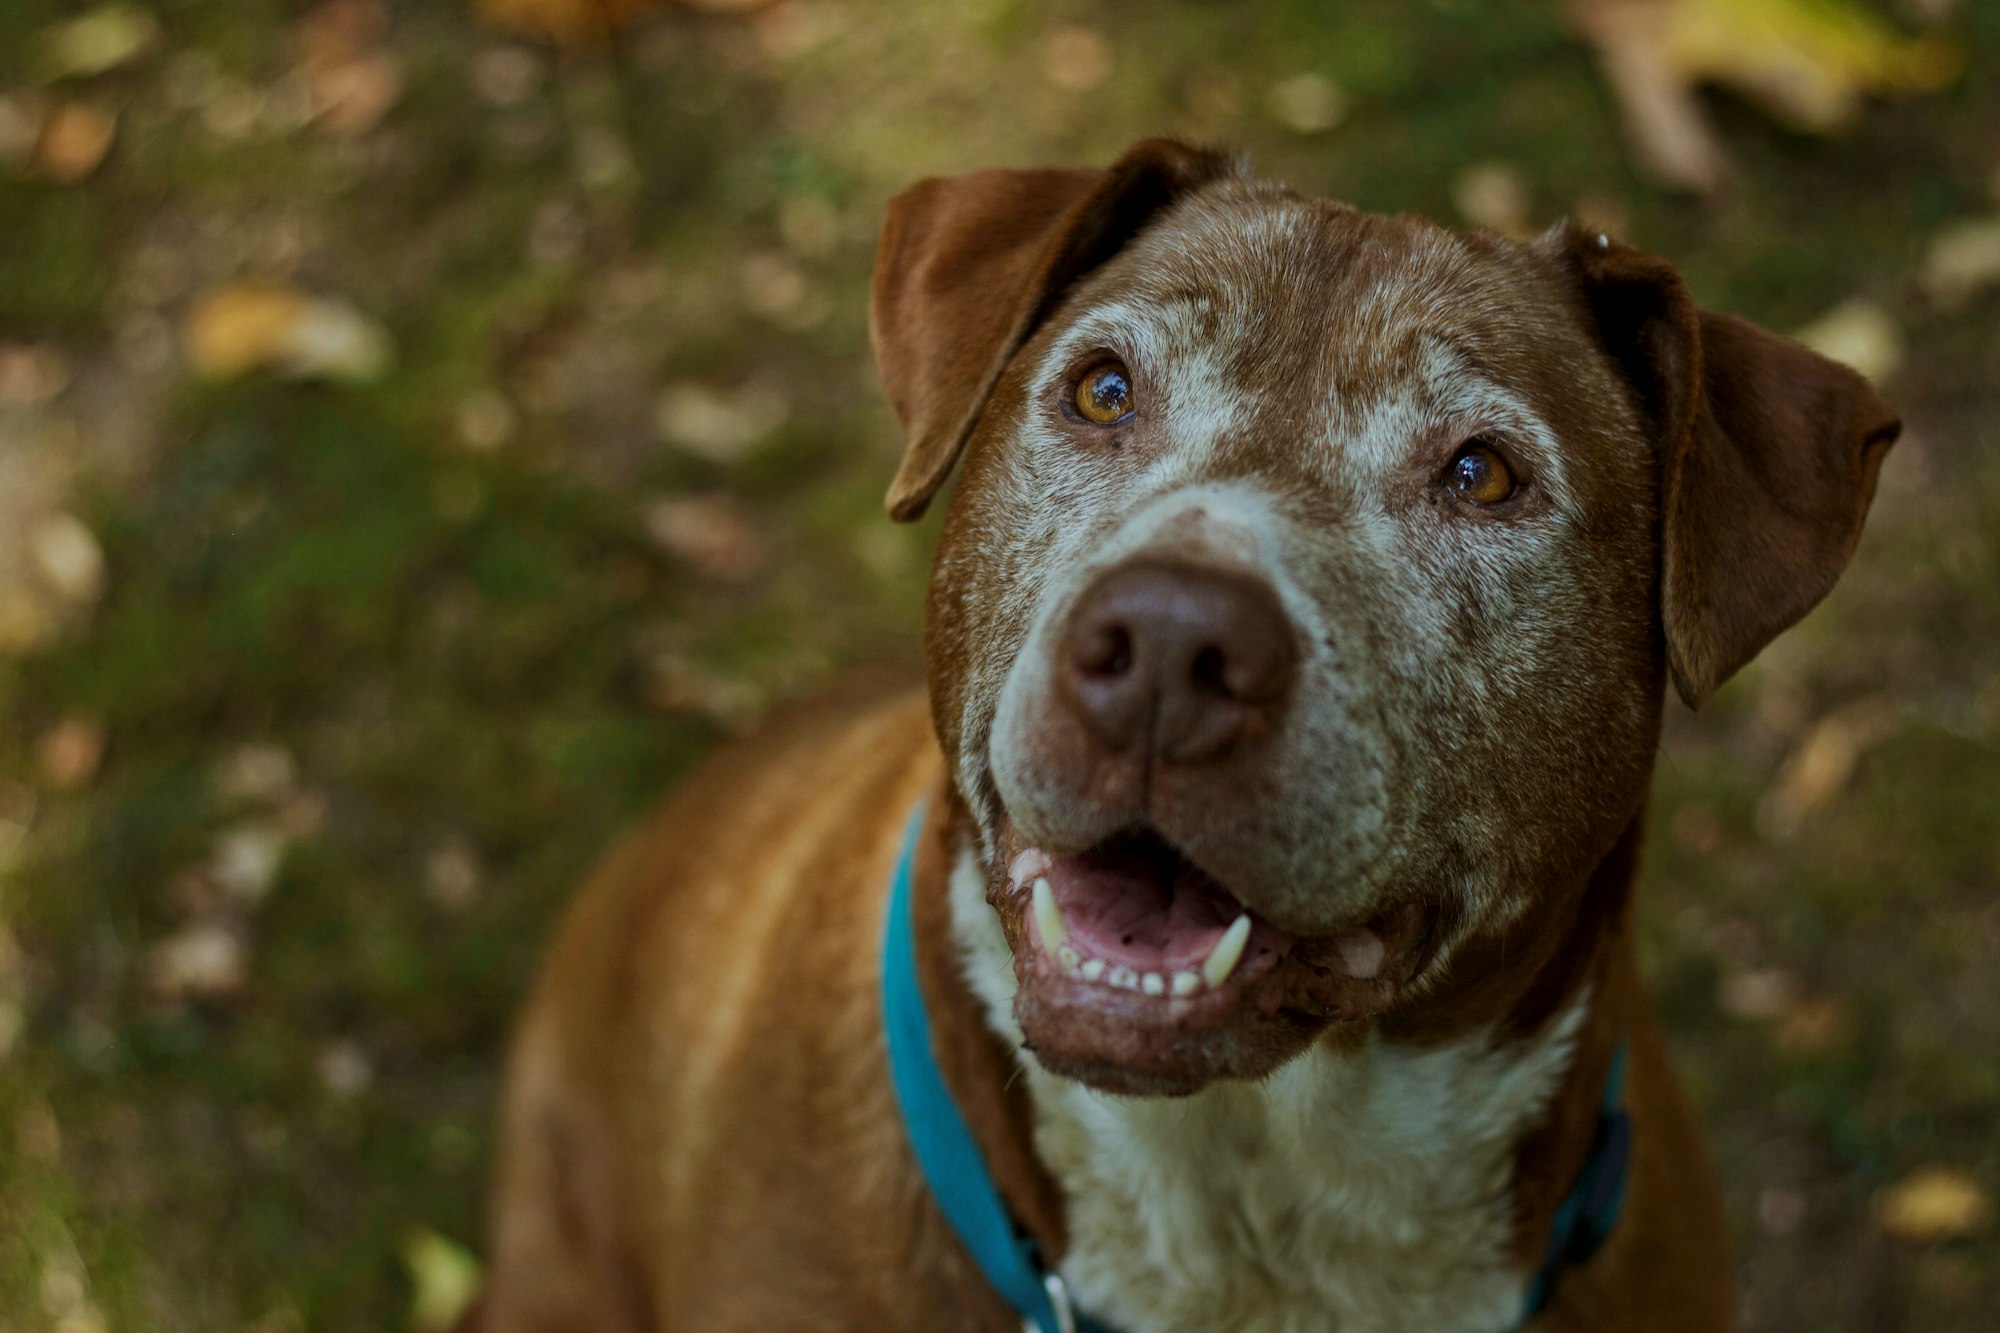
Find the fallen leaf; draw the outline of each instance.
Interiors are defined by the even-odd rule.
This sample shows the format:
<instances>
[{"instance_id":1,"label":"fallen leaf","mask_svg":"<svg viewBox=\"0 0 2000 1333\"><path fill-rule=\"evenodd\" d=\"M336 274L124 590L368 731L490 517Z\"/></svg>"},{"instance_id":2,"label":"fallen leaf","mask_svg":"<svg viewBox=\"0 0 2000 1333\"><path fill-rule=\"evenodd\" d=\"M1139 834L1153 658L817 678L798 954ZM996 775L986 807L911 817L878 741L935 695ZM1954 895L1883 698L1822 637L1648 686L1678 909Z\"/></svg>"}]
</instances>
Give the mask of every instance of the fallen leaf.
<instances>
[{"instance_id":1,"label":"fallen leaf","mask_svg":"<svg viewBox=\"0 0 2000 1333\"><path fill-rule=\"evenodd\" d=\"M40 138L45 112L40 98L23 93L0 93L0 164L12 169L25 171L31 166L35 148Z\"/></svg>"},{"instance_id":2,"label":"fallen leaf","mask_svg":"<svg viewBox=\"0 0 2000 1333\"><path fill-rule=\"evenodd\" d=\"M426 887L428 896L432 902L449 912L464 912L477 901L483 877L477 856L471 845L462 838L452 837L433 850L426 864Z\"/></svg>"},{"instance_id":3,"label":"fallen leaf","mask_svg":"<svg viewBox=\"0 0 2000 1333\"><path fill-rule=\"evenodd\" d=\"M475 0L473 8L480 18L496 26L567 46L594 46L603 44L612 33L644 14L661 8L664 0Z\"/></svg>"},{"instance_id":4,"label":"fallen leaf","mask_svg":"<svg viewBox=\"0 0 2000 1333\"><path fill-rule=\"evenodd\" d=\"M1468 222L1515 239L1530 239L1536 232L1532 218L1532 196L1528 182L1518 167L1505 161L1486 161L1471 165L1459 174L1451 187L1454 206Z\"/></svg>"},{"instance_id":5,"label":"fallen leaf","mask_svg":"<svg viewBox=\"0 0 2000 1333\"><path fill-rule=\"evenodd\" d=\"M71 370L65 358L53 348L44 345L0 344L0 406L33 406L48 402L58 396L71 382Z\"/></svg>"},{"instance_id":6,"label":"fallen leaf","mask_svg":"<svg viewBox=\"0 0 2000 1333\"><path fill-rule=\"evenodd\" d=\"M109 107L92 102L75 101L56 104L44 118L30 164L39 175L58 184L76 184L92 175L105 159L116 136L117 116Z\"/></svg>"},{"instance_id":7,"label":"fallen leaf","mask_svg":"<svg viewBox=\"0 0 2000 1333\"><path fill-rule=\"evenodd\" d=\"M145 985L156 998L171 1004L191 999L225 999L242 991L248 977L244 946L236 932L223 922L201 921L154 945L146 957Z\"/></svg>"},{"instance_id":8,"label":"fallen leaf","mask_svg":"<svg viewBox=\"0 0 2000 1333\"><path fill-rule=\"evenodd\" d=\"M106 747L106 733L102 723L93 718L78 715L64 718L45 731L36 743L37 755L44 781L53 790L66 793L81 790L97 775Z\"/></svg>"},{"instance_id":9,"label":"fallen leaf","mask_svg":"<svg viewBox=\"0 0 2000 1333\"><path fill-rule=\"evenodd\" d=\"M1935 92L1955 81L1964 63L1956 47L1939 36L1907 37L1850 0L1572 0L1574 26L1595 49L1622 111L1628 134L1645 167L1670 184L1712 196L1725 187L1728 161L1695 94L1704 83L1729 86L1796 130L1832 133L1852 120L1867 96Z\"/></svg>"},{"instance_id":10,"label":"fallen leaf","mask_svg":"<svg viewBox=\"0 0 2000 1333\"><path fill-rule=\"evenodd\" d=\"M1102 33L1090 28L1078 26L1063 26L1050 33L1043 45L1042 66L1045 77L1054 85L1065 90L1083 92L1097 88L1109 77L1113 66L1113 50Z\"/></svg>"},{"instance_id":11,"label":"fallen leaf","mask_svg":"<svg viewBox=\"0 0 2000 1333\"><path fill-rule=\"evenodd\" d=\"M339 133L358 134L374 127L401 98L405 84L400 57L381 45L389 26L389 10L380 0L325 0L300 19L292 32L299 57L293 75L305 92L305 117Z\"/></svg>"},{"instance_id":12,"label":"fallen leaf","mask_svg":"<svg viewBox=\"0 0 2000 1333\"><path fill-rule=\"evenodd\" d=\"M1929 297L1948 308L1959 306L1981 292L2000 283L2000 216L1955 222L1937 233L1931 240L1920 269L1920 285Z\"/></svg>"},{"instance_id":13,"label":"fallen leaf","mask_svg":"<svg viewBox=\"0 0 2000 1333\"><path fill-rule=\"evenodd\" d=\"M1775 841L1796 836L1810 816L1827 806L1848 784L1866 751L1895 733L1900 713L1894 701L1877 697L1859 700L1821 719L1800 741L1760 805L1758 816L1759 830Z\"/></svg>"},{"instance_id":14,"label":"fallen leaf","mask_svg":"<svg viewBox=\"0 0 2000 1333\"><path fill-rule=\"evenodd\" d=\"M1823 355L1847 365L1878 384L1893 375L1904 357L1903 333L1893 316L1879 304L1857 297L1839 305L1808 326L1796 332L1796 339Z\"/></svg>"},{"instance_id":15,"label":"fallen leaf","mask_svg":"<svg viewBox=\"0 0 2000 1333\"><path fill-rule=\"evenodd\" d=\"M1914 1171L1884 1192L1877 1200L1876 1219L1883 1231L1896 1239L1920 1244L1965 1237L1983 1230L1992 1216L1991 1200L1983 1188L1966 1173L1953 1167L1933 1166Z\"/></svg>"},{"instance_id":16,"label":"fallen leaf","mask_svg":"<svg viewBox=\"0 0 2000 1333\"><path fill-rule=\"evenodd\" d=\"M247 904L257 903L267 896L282 862L287 840L281 829L262 823L246 823L226 830L216 839L209 860L209 873L236 901Z\"/></svg>"},{"instance_id":17,"label":"fallen leaf","mask_svg":"<svg viewBox=\"0 0 2000 1333\"><path fill-rule=\"evenodd\" d=\"M239 746L228 753L215 770L214 779L219 794L230 800L270 805L283 801L295 790L297 765L289 751L277 743L252 743Z\"/></svg>"},{"instance_id":18,"label":"fallen leaf","mask_svg":"<svg viewBox=\"0 0 2000 1333\"><path fill-rule=\"evenodd\" d=\"M656 408L656 421L663 437L677 448L713 463L730 464L742 459L786 420L787 408L782 396L770 385L753 382L726 393L696 382L688 381L667 385Z\"/></svg>"},{"instance_id":19,"label":"fallen leaf","mask_svg":"<svg viewBox=\"0 0 2000 1333\"><path fill-rule=\"evenodd\" d=\"M37 568L51 591L68 604L78 606L94 603L103 593L107 578L106 563L102 548L88 526L72 514L57 512L43 516L33 524L29 537L29 548Z\"/></svg>"},{"instance_id":20,"label":"fallen leaf","mask_svg":"<svg viewBox=\"0 0 2000 1333\"><path fill-rule=\"evenodd\" d=\"M470 64L470 79L475 92L483 102L496 107L511 107L525 101L537 91L544 76L544 61L532 51L513 45L495 45L475 54Z\"/></svg>"},{"instance_id":21,"label":"fallen leaf","mask_svg":"<svg viewBox=\"0 0 2000 1333\"><path fill-rule=\"evenodd\" d=\"M160 24L151 13L132 5L111 4L50 27L41 34L38 72L46 81L98 75L128 63L149 51L160 38Z\"/></svg>"},{"instance_id":22,"label":"fallen leaf","mask_svg":"<svg viewBox=\"0 0 2000 1333\"><path fill-rule=\"evenodd\" d=\"M323 1086L338 1097L351 1098L366 1090L373 1080L374 1068L366 1052L355 1042L342 1040L322 1047L315 1059L315 1070Z\"/></svg>"},{"instance_id":23,"label":"fallen leaf","mask_svg":"<svg viewBox=\"0 0 2000 1333\"><path fill-rule=\"evenodd\" d=\"M457 437L466 448L476 453L487 453L499 449L512 439L518 429L518 420L513 408L505 396L494 390L488 389L475 392L461 401L453 414Z\"/></svg>"},{"instance_id":24,"label":"fallen leaf","mask_svg":"<svg viewBox=\"0 0 2000 1333\"><path fill-rule=\"evenodd\" d=\"M1301 135L1313 135L1332 129L1344 119L1347 109L1347 96L1332 79L1319 73L1307 72L1290 77L1273 86L1267 100L1270 111L1281 124Z\"/></svg>"},{"instance_id":25,"label":"fallen leaf","mask_svg":"<svg viewBox=\"0 0 2000 1333\"><path fill-rule=\"evenodd\" d=\"M1780 1017L1794 1005L1798 991L1796 980L1789 972L1778 968L1762 968L1731 974L1721 980L1718 997L1722 1008L1735 1017L1757 1021L1768 1021Z\"/></svg>"},{"instance_id":26,"label":"fallen leaf","mask_svg":"<svg viewBox=\"0 0 2000 1333\"><path fill-rule=\"evenodd\" d=\"M439 1333L452 1327L470 1306L479 1288L480 1268L476 1259L463 1247L428 1228L415 1230L405 1238L400 1252L413 1289L409 1325L419 1333Z\"/></svg>"},{"instance_id":27,"label":"fallen leaf","mask_svg":"<svg viewBox=\"0 0 2000 1333\"><path fill-rule=\"evenodd\" d=\"M378 377L388 367L392 349L386 331L343 301L315 297L284 285L246 281L228 284L208 292L197 301L188 316L182 335L189 362L199 376L225 380L259 368L270 368L295 377L361 381Z\"/></svg>"},{"instance_id":28,"label":"fallen leaf","mask_svg":"<svg viewBox=\"0 0 2000 1333\"><path fill-rule=\"evenodd\" d=\"M645 527L661 547L705 577L728 582L741 581L755 575L767 561L768 549L741 504L725 494L657 500L645 511Z\"/></svg>"},{"instance_id":29,"label":"fallen leaf","mask_svg":"<svg viewBox=\"0 0 2000 1333\"><path fill-rule=\"evenodd\" d=\"M1773 1034L1777 1046L1786 1053L1795 1056L1809 1056L1822 1053L1838 1045L1847 1035L1849 1023L1846 1007L1838 997L1824 996L1799 1000L1779 1016Z\"/></svg>"}]
</instances>

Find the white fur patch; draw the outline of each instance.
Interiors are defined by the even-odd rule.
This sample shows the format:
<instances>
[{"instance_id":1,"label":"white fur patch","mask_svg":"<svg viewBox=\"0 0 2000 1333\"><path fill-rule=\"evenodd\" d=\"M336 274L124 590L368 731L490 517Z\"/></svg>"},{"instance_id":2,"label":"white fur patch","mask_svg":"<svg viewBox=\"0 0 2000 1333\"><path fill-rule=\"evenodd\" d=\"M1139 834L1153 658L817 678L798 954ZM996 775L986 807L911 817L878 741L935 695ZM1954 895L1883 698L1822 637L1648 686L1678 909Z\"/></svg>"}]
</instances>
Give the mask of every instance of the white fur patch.
<instances>
[{"instance_id":1,"label":"white fur patch","mask_svg":"<svg viewBox=\"0 0 2000 1333\"><path fill-rule=\"evenodd\" d=\"M1023 1061L1035 1112L1036 1146L1065 1193L1071 1236L1062 1272L1081 1308L1129 1333L1323 1333L1327 1329L1393 1333L1499 1333L1518 1324L1528 1278L1510 1261L1511 1181L1517 1142L1558 1086L1588 1004L1587 994L1533 1040L1497 1047L1486 1034L1424 1051L1375 1040L1348 1052L1318 1046L1259 1084L1224 1083L1184 1099L1113 1098ZM993 1028L1018 1048L1012 961L970 850L956 864L950 887L952 916L969 978Z\"/></svg>"}]
</instances>

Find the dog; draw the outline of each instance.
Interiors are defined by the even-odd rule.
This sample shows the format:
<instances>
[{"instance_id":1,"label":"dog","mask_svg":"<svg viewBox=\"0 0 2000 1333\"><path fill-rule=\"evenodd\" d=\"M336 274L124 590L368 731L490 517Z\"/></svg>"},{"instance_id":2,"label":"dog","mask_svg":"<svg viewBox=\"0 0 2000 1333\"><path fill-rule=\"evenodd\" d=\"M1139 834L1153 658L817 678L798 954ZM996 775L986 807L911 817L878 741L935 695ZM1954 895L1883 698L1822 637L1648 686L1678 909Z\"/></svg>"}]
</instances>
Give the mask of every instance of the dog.
<instances>
[{"instance_id":1,"label":"dog","mask_svg":"<svg viewBox=\"0 0 2000 1333\"><path fill-rule=\"evenodd\" d=\"M870 328L881 374L908 440L886 503L896 520L917 518L957 472L926 601L925 688L807 707L711 761L657 820L618 847L572 907L521 1023L508 1073L486 1292L470 1319L483 1333L786 1330L1298 1331L1713 1330L1730 1326L1732 1276L1718 1185L1636 968L1632 892L1667 683L1694 706L1826 594L1855 547L1898 418L1858 374L1735 317L1698 308L1667 261L1570 224L1527 244L1300 196L1222 154L1156 139L1104 169L993 171L921 182L890 203L874 273Z\"/></svg>"}]
</instances>

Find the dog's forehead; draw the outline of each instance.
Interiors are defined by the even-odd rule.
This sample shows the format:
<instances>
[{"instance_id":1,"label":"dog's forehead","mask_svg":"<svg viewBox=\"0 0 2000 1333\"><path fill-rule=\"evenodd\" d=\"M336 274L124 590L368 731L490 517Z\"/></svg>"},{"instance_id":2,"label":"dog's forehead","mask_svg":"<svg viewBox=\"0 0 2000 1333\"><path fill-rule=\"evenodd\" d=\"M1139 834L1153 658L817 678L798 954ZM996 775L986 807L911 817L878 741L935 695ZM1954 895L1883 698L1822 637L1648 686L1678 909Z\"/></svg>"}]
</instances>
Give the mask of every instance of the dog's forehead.
<instances>
[{"instance_id":1,"label":"dog's forehead","mask_svg":"<svg viewBox=\"0 0 2000 1333\"><path fill-rule=\"evenodd\" d=\"M1534 391L1553 348L1576 338L1576 321L1551 273L1531 251L1496 237L1458 232L1423 218L1371 214L1331 201L1303 198L1279 187L1244 183L1205 192L1172 209L1106 268L1068 341L1120 335L1138 344L1134 351L1184 357L1195 349L1233 384L1351 401L1461 372Z\"/></svg>"}]
</instances>

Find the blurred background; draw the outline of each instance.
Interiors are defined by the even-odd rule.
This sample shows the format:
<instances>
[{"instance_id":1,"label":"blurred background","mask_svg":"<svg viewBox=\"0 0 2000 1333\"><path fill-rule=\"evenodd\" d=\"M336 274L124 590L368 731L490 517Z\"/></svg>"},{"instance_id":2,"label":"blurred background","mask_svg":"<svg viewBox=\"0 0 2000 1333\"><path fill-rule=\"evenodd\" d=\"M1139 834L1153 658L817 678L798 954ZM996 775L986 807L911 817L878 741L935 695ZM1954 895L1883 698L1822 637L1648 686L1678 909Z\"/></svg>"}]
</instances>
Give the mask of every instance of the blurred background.
<instances>
[{"instance_id":1,"label":"blurred background","mask_svg":"<svg viewBox=\"0 0 2000 1333\"><path fill-rule=\"evenodd\" d=\"M1346 3L796 0L649 8L640 0L147 0L105 7L11 0L0 6L0 1333L438 1328L473 1281L502 1043L555 911L591 858L711 744L852 665L914 662L930 525L899 530L879 513L899 440L867 359L865 285L883 200L918 177L991 165L1106 162L1135 138L1164 132L1236 145L1301 190L1526 235L1571 212L1675 258L1700 299L1800 335L1873 375L1908 415L1856 563L1831 600L1696 717L1672 706L1647 859L1645 956L1726 1179L1749 1329L1973 1331L2000 1325L2000 376L2000 6L1981 0L1350 0Z\"/></svg>"}]
</instances>

